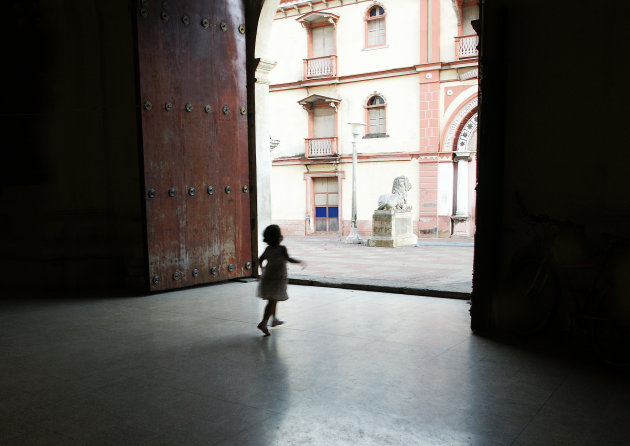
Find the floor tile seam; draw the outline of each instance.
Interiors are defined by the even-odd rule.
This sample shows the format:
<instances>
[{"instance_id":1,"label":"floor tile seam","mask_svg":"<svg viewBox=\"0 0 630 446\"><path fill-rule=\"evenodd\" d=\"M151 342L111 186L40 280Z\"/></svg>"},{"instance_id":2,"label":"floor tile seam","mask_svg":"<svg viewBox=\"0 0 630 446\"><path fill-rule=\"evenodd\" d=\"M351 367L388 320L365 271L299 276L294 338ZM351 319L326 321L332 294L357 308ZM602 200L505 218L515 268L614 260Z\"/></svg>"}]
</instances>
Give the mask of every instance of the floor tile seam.
<instances>
[{"instance_id":1,"label":"floor tile seam","mask_svg":"<svg viewBox=\"0 0 630 446\"><path fill-rule=\"evenodd\" d=\"M570 374L567 372L564 379L559 382L555 387L548 395L545 399L539 406L534 414L530 417L528 421L525 425L516 436L512 443L513 446L541 412L546 405L552 397L558 390L566 381L566 377ZM522 367L518 369L522 369Z\"/></svg>"},{"instance_id":2,"label":"floor tile seam","mask_svg":"<svg viewBox=\"0 0 630 446\"><path fill-rule=\"evenodd\" d=\"M337 337L355 339L368 341L372 343L375 339L356 336L345 335L336 333L327 332L319 330L312 329L304 329L284 327L283 330L292 330L307 333L312 333L316 335L319 334L324 334L324 335Z\"/></svg>"},{"instance_id":3,"label":"floor tile seam","mask_svg":"<svg viewBox=\"0 0 630 446\"><path fill-rule=\"evenodd\" d=\"M366 277L358 277L354 276L340 277L314 276L289 276L289 280L303 280L336 284L349 284L368 286L376 286L392 288L399 288L419 290L448 291L454 290L444 290L445 285L451 287L459 287L466 286L468 289L468 283L464 284L460 282L449 282L445 283L441 281L429 281L423 280L422 283L393 281L384 281L377 279L370 279ZM462 290L461 292L467 292Z\"/></svg>"},{"instance_id":4,"label":"floor tile seam","mask_svg":"<svg viewBox=\"0 0 630 446\"><path fill-rule=\"evenodd\" d=\"M168 310L165 310L153 308L150 310L153 311L167 315L188 316L196 316L201 312L192 310L189 312L184 312ZM213 318L213 315L208 317ZM145 308L141 308L146 310L146 306Z\"/></svg>"},{"instance_id":5,"label":"floor tile seam","mask_svg":"<svg viewBox=\"0 0 630 446\"><path fill-rule=\"evenodd\" d=\"M61 432L57 429L53 429L46 427L44 427L36 423L28 422L27 425L31 426L31 429L27 432L22 433L15 437L17 439L21 437L30 438L31 436L31 432L41 432L42 430L53 433L59 436L68 441L67 445L68 444L72 444L72 442L77 442L80 440L77 438ZM27 442L23 444L28 444Z\"/></svg>"},{"instance_id":6,"label":"floor tile seam","mask_svg":"<svg viewBox=\"0 0 630 446\"><path fill-rule=\"evenodd\" d=\"M389 344L393 344L398 346L413 347L417 347L418 343L409 343L385 339L381 337L375 338L347 335L335 333L318 331L308 329L304 329L284 327L283 330L291 330L308 333L322 333L329 336L340 337L360 340L367 341L365 345L375 342L379 342ZM445 352L440 353L436 354L435 358Z\"/></svg>"},{"instance_id":7,"label":"floor tile seam","mask_svg":"<svg viewBox=\"0 0 630 446\"><path fill-rule=\"evenodd\" d=\"M107 404L103 404L98 406L98 410L105 413L109 416L115 421L115 426L130 426L126 424L127 419L119 414L116 408ZM44 427L44 428L64 437L68 437L78 442L80 439L62 432L58 429L52 429ZM147 428L146 426L142 426L141 429L148 431L157 436L164 434L166 432L155 432L155 430ZM39 425L47 420L51 419L52 415L41 419L37 425L37 427L42 427ZM105 401L95 395L92 396L98 399L102 402Z\"/></svg>"},{"instance_id":8,"label":"floor tile seam","mask_svg":"<svg viewBox=\"0 0 630 446\"><path fill-rule=\"evenodd\" d=\"M441 356L446 354L457 347L458 346L464 344L468 338L467 339L463 339L459 342L446 348L446 349L437 354L431 358L433 360ZM478 360L474 361L477 362L478 362Z\"/></svg>"},{"instance_id":9,"label":"floor tile seam","mask_svg":"<svg viewBox=\"0 0 630 446\"><path fill-rule=\"evenodd\" d=\"M264 423L269 421L271 418L282 415L282 412L278 412L264 419L252 424L252 425L222 439L217 442L210 443L210 446L230 445L234 444L233 439L251 430L256 428ZM260 409L261 408L255 408Z\"/></svg>"},{"instance_id":10,"label":"floor tile seam","mask_svg":"<svg viewBox=\"0 0 630 446\"><path fill-rule=\"evenodd\" d=\"M307 309L303 310L309 312L317 309L323 307L328 307L330 304L330 302L323 302L321 303L312 304L312 306ZM355 297L350 295L346 297L340 297L339 299L335 298L335 304L345 302ZM302 287L309 288L313 288L310 286L301 284L297 284L289 283L289 285ZM291 300L291 296L288 300L290 302ZM353 291L351 290L344 290L347 291ZM296 298L292 298L295 300ZM299 297L302 298L303 296ZM299 311L302 312L302 310ZM284 302L286 301L281 301ZM311 302L313 301L308 301Z\"/></svg>"},{"instance_id":11,"label":"floor tile seam","mask_svg":"<svg viewBox=\"0 0 630 446\"><path fill-rule=\"evenodd\" d=\"M220 401L224 403L232 404L236 406L244 407L269 412L271 416L282 413L281 412L263 407L258 406L228 399L224 397L220 394L214 393L210 393L206 394L199 392L194 392L187 389L181 389L173 387L169 385L163 385L166 387L176 391L182 394L186 394L195 396L200 397L204 399L211 398L214 400ZM208 419L202 417L200 419Z\"/></svg>"}]
</instances>

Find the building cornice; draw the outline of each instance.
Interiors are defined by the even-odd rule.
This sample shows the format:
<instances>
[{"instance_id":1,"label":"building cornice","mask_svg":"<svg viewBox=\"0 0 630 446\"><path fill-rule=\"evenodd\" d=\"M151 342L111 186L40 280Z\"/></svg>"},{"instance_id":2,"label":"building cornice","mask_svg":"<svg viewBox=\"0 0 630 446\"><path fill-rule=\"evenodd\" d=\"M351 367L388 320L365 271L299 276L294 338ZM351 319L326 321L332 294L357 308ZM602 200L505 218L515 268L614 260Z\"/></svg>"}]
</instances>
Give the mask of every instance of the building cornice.
<instances>
[{"instance_id":1,"label":"building cornice","mask_svg":"<svg viewBox=\"0 0 630 446\"><path fill-rule=\"evenodd\" d=\"M282 16L276 16L275 20L280 20L297 16L298 15L310 12L315 12L325 10L329 10L345 6L372 1L373 0L296 0L280 4L275 14L282 14Z\"/></svg>"},{"instance_id":2,"label":"building cornice","mask_svg":"<svg viewBox=\"0 0 630 446\"><path fill-rule=\"evenodd\" d=\"M446 62L442 63L442 69L454 69L459 68L478 67L479 61L477 56L473 58L469 58L461 60Z\"/></svg>"},{"instance_id":3,"label":"building cornice","mask_svg":"<svg viewBox=\"0 0 630 446\"><path fill-rule=\"evenodd\" d=\"M274 84L270 85L270 91L280 91L311 87L350 83L394 77L413 75L423 72L435 70L442 70L469 67L477 67L477 59L465 61L458 61L446 63L435 63L418 65L385 70L340 76L307 80L302 80L293 82Z\"/></svg>"},{"instance_id":4,"label":"building cornice","mask_svg":"<svg viewBox=\"0 0 630 446\"><path fill-rule=\"evenodd\" d=\"M352 154L342 154L334 157L306 158L303 156L280 157L273 160L273 165L302 165L329 164L352 163ZM400 161L410 161L419 158L420 152L381 152L377 153L357 153L357 162L377 162Z\"/></svg>"},{"instance_id":5,"label":"building cornice","mask_svg":"<svg viewBox=\"0 0 630 446\"><path fill-rule=\"evenodd\" d=\"M258 59L258 64L255 73L256 82L260 84L270 84L269 78L269 74L277 64L277 62L269 60L264 59L260 58L262 59Z\"/></svg>"}]
</instances>

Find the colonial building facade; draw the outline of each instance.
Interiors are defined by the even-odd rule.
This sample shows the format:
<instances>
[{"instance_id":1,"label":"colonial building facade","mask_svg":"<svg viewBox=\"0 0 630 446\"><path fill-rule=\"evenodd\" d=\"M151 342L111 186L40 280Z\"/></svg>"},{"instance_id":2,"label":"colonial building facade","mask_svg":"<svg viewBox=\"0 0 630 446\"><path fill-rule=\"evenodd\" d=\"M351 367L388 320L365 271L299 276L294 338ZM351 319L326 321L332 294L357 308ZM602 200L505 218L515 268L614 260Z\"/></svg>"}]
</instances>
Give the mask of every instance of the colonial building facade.
<instances>
[{"instance_id":1,"label":"colonial building facade","mask_svg":"<svg viewBox=\"0 0 630 446\"><path fill-rule=\"evenodd\" d=\"M333 0L323 1L285 0L280 2L272 30L271 47L276 49L276 66L269 74L269 126L272 138L271 217L288 234L334 233L344 235L349 232L352 206L352 136L350 122L365 122L365 133L356 144L358 163L356 176L357 200L357 224L362 237L371 234L372 218L380 194L391 192L393 179L404 174L413 184L406 201L412 206L414 230L419 237L471 236L474 232L478 82L477 36L471 23L478 18L478 0Z\"/></svg>"}]
</instances>

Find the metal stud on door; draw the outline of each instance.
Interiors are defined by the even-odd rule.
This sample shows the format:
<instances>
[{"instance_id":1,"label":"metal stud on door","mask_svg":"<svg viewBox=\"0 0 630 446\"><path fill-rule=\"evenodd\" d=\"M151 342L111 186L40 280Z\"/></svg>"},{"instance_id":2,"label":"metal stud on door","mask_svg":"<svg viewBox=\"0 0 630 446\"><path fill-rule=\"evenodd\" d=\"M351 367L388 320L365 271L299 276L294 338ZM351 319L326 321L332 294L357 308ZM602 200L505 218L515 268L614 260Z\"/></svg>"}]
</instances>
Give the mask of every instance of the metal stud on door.
<instances>
[{"instance_id":1,"label":"metal stud on door","mask_svg":"<svg viewBox=\"0 0 630 446\"><path fill-rule=\"evenodd\" d=\"M148 281L154 291L234 278L240 274L251 275L251 271L241 267L251 258L250 216L249 212L251 193L234 193L249 183L246 76L244 8L241 0L189 0L185 2L165 2L137 0L138 60L146 209Z\"/></svg>"}]
</instances>

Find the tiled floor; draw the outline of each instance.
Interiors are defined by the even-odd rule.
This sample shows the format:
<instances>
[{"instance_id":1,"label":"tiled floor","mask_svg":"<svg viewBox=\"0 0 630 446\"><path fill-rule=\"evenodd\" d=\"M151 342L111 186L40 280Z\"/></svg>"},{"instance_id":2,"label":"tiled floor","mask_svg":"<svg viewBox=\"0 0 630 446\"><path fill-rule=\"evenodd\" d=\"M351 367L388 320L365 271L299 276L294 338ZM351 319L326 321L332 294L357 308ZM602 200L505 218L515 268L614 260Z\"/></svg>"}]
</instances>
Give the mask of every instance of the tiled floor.
<instances>
[{"instance_id":1,"label":"tiled floor","mask_svg":"<svg viewBox=\"0 0 630 446\"><path fill-rule=\"evenodd\" d=\"M36 302L25 304L2 304L0 315L0 444L41 445L111 444L116 445L375 445L626 445L630 436L630 381L620 375L592 366L512 347L470 334L468 308L466 301L337 289L289 286L290 301L279 304L279 315L288 322L264 338L256 328L264 303L254 297L256 282L235 282L144 297Z\"/></svg>"},{"instance_id":2,"label":"tiled floor","mask_svg":"<svg viewBox=\"0 0 630 446\"><path fill-rule=\"evenodd\" d=\"M329 281L336 283L384 286L404 289L436 290L447 292L469 294L472 289L472 271L474 247L471 239L460 240L448 239L440 245L422 243L437 243L436 239L429 241L422 240L420 245L395 248L372 247L344 243L345 238L334 236L323 236L317 235L304 237L294 236L286 237L283 243L288 248L290 255L305 260L308 264L303 270L301 265L289 265L289 276L294 279Z\"/></svg>"}]
</instances>

